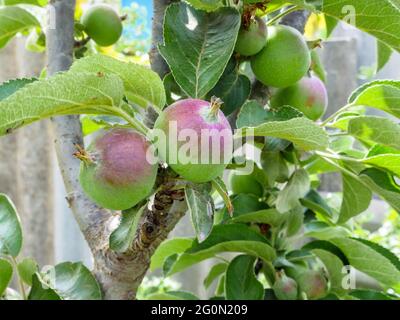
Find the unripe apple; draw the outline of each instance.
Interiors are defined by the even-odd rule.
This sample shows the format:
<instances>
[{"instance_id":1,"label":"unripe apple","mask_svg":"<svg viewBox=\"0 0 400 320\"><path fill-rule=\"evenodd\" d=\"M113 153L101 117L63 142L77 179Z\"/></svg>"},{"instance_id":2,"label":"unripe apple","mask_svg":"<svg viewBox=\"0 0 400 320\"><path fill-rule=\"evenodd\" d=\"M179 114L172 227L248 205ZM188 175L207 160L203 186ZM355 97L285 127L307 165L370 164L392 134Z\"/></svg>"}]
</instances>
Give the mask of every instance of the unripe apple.
<instances>
[{"instance_id":1,"label":"unripe apple","mask_svg":"<svg viewBox=\"0 0 400 320\"><path fill-rule=\"evenodd\" d=\"M81 21L85 28L85 31L91 39L92 38L99 46L108 46L112 45L118 41L122 33L123 28L121 20L117 13L113 9L107 5L101 4L90 6L90 8L83 14Z\"/></svg>"},{"instance_id":2,"label":"unripe apple","mask_svg":"<svg viewBox=\"0 0 400 320\"><path fill-rule=\"evenodd\" d=\"M298 286L299 284L300 291L305 293L308 299L313 300L319 299L325 297L328 292L328 282L324 274L320 271L312 270L308 270L298 276L297 280Z\"/></svg>"},{"instance_id":3,"label":"unripe apple","mask_svg":"<svg viewBox=\"0 0 400 320\"><path fill-rule=\"evenodd\" d=\"M259 198L263 196L263 188L262 186L255 177L253 172L249 174L241 174L240 170L232 170L229 176L229 182L230 190L235 194L253 194Z\"/></svg>"},{"instance_id":4,"label":"unripe apple","mask_svg":"<svg viewBox=\"0 0 400 320\"><path fill-rule=\"evenodd\" d=\"M278 278L275 282L273 286L273 290L276 297L280 300L297 300L298 294L298 289L297 284L295 280L291 278L286 276L284 272L282 270L282 273L278 274Z\"/></svg>"},{"instance_id":5,"label":"unripe apple","mask_svg":"<svg viewBox=\"0 0 400 320\"><path fill-rule=\"evenodd\" d=\"M95 203L104 208L116 210L123 210L131 208L148 196L151 192L156 180L158 165L151 157L154 153L153 147L144 136L132 129L117 128L101 132L90 145L87 150L78 151L75 155L82 160L80 174L80 182L84 191Z\"/></svg>"},{"instance_id":6,"label":"unripe apple","mask_svg":"<svg viewBox=\"0 0 400 320\"><path fill-rule=\"evenodd\" d=\"M221 175L232 156L233 142L233 136L231 127L228 121L220 109L221 101L213 98L211 103L207 101L196 99L186 99L177 102L164 109L156 121L154 128L159 130L165 137L165 139L157 139L156 143L160 157L177 173L186 180L198 183L207 182Z\"/></svg>"},{"instance_id":7,"label":"unripe apple","mask_svg":"<svg viewBox=\"0 0 400 320\"><path fill-rule=\"evenodd\" d=\"M251 19L248 25L242 25L240 30L238 36L235 48L235 51L241 55L246 56L251 56L257 54L265 46L267 37L267 28L265 23L263 19L259 17L254 17L256 18Z\"/></svg>"},{"instance_id":8,"label":"unripe apple","mask_svg":"<svg viewBox=\"0 0 400 320\"><path fill-rule=\"evenodd\" d=\"M311 56L307 44L300 32L293 28L288 26L278 25L280 26L272 26L268 28L268 36L266 45L258 54L252 57L251 64L252 69L257 79L265 85L279 88L283 88L292 85L301 79L307 72L311 65Z\"/></svg>"},{"instance_id":9,"label":"unripe apple","mask_svg":"<svg viewBox=\"0 0 400 320\"><path fill-rule=\"evenodd\" d=\"M307 76L302 78L299 82L289 87L283 89L279 89L274 95L271 100L271 107L279 107L284 105L288 105L296 108L303 113L308 118L315 121L322 117L328 105L328 96L326 88L323 82L318 77L314 76L309 77Z\"/></svg>"}]
</instances>

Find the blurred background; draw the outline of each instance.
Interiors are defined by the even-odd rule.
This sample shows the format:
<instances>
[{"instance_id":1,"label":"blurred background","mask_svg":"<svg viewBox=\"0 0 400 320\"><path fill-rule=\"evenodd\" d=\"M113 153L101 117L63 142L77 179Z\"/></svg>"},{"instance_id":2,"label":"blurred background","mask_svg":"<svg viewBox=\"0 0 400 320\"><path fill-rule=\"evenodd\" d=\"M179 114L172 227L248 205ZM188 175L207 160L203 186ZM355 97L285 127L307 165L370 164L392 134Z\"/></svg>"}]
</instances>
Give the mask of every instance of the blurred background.
<instances>
[{"instance_id":1,"label":"blurred background","mask_svg":"<svg viewBox=\"0 0 400 320\"><path fill-rule=\"evenodd\" d=\"M48 121L42 121L20 130L0 140L0 192L8 194L15 203L21 217L25 235L24 256L35 257L41 266L66 261L83 261L88 267L92 266L91 254L65 201L66 194L55 157L51 128ZM323 42L319 52L327 73L327 84L329 95L328 115L345 105L348 97L353 90L363 83L375 79L400 79L400 54L394 53L385 67L377 73L376 56L376 40L370 36L340 22L329 39ZM93 1L77 0L77 16L90 4L98 2L106 2L118 9L123 14L127 14L122 40L114 47L96 49L112 56L148 65L148 51L150 47L152 11L152 0L123 0ZM0 82L19 77L39 76L46 64L45 49L32 42L32 35L20 35L0 51ZM400 228L399 217L382 202L375 198L368 210L358 218L359 224L367 227L367 231L359 229L360 236L379 242L400 255L400 230L393 228ZM212 263L207 261L167 280L152 277L145 282L145 286L162 285L191 291L201 297L206 296L202 283ZM340 202L341 179L334 175L328 175L322 179L321 189L325 191L329 201ZM309 20L306 30L306 36L311 40L323 37L324 27L318 16L314 14ZM193 236L191 223L184 217L171 236ZM36 10L27 6L27 10ZM44 14L38 10L36 14Z\"/></svg>"}]
</instances>

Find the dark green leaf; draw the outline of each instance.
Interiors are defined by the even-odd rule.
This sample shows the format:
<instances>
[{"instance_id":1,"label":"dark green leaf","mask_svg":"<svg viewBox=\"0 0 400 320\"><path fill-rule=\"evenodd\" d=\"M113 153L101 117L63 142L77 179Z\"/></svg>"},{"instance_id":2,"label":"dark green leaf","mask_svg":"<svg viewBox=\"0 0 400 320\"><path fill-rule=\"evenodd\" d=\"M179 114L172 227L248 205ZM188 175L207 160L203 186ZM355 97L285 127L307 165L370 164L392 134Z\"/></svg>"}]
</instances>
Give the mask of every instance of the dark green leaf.
<instances>
[{"instance_id":1,"label":"dark green leaf","mask_svg":"<svg viewBox=\"0 0 400 320\"><path fill-rule=\"evenodd\" d=\"M349 294L354 297L361 300L392 300L392 298L382 292L371 290L362 289L358 289L350 292Z\"/></svg>"},{"instance_id":2,"label":"dark green leaf","mask_svg":"<svg viewBox=\"0 0 400 320\"><path fill-rule=\"evenodd\" d=\"M117 252L126 252L132 244L135 237L139 222L147 205L142 206L137 206L128 210L123 211L121 215L121 221L118 227L111 233L109 241L111 249Z\"/></svg>"},{"instance_id":3,"label":"dark green leaf","mask_svg":"<svg viewBox=\"0 0 400 320\"><path fill-rule=\"evenodd\" d=\"M267 116L268 112L255 100L252 100L247 102L242 106L237 118L236 123L237 128L250 127L255 127L267 121Z\"/></svg>"},{"instance_id":4,"label":"dark green leaf","mask_svg":"<svg viewBox=\"0 0 400 320\"><path fill-rule=\"evenodd\" d=\"M7 288L12 278L13 272L13 268L11 264L8 260L2 259L0 259L0 297L1 297Z\"/></svg>"},{"instance_id":5,"label":"dark green leaf","mask_svg":"<svg viewBox=\"0 0 400 320\"><path fill-rule=\"evenodd\" d=\"M342 261L343 265L350 265L349 261L345 255L341 250L340 248L330 242L323 240L316 240L304 245L302 249L312 251L310 250L319 249L325 250L335 255Z\"/></svg>"},{"instance_id":6,"label":"dark green leaf","mask_svg":"<svg viewBox=\"0 0 400 320\"><path fill-rule=\"evenodd\" d=\"M14 257L18 256L22 246L22 240L23 240L21 227L20 220L15 207L11 200L5 195L0 193L0 254L10 255Z\"/></svg>"},{"instance_id":7,"label":"dark green leaf","mask_svg":"<svg viewBox=\"0 0 400 320\"><path fill-rule=\"evenodd\" d=\"M367 210L369 206L372 199L372 194L371 190L358 180L349 175L342 173L343 194L343 198L340 211L340 215L337 223L344 223L353 217Z\"/></svg>"},{"instance_id":8,"label":"dark green leaf","mask_svg":"<svg viewBox=\"0 0 400 320\"><path fill-rule=\"evenodd\" d=\"M308 193L304 198L300 200L301 204L305 207L315 212L315 213L319 213L323 215L328 217L332 217L333 213L331 208L327 203L316 190L312 189Z\"/></svg>"},{"instance_id":9,"label":"dark green leaf","mask_svg":"<svg viewBox=\"0 0 400 320\"><path fill-rule=\"evenodd\" d=\"M273 208L269 209L262 210L241 214L237 216L236 215L228 222L239 223L259 223L268 224L274 227L278 227L288 218L288 214L283 214L279 212L276 209Z\"/></svg>"},{"instance_id":10,"label":"dark green leaf","mask_svg":"<svg viewBox=\"0 0 400 320\"><path fill-rule=\"evenodd\" d=\"M28 300L61 300L61 297L47 284L43 281L38 273L37 273L33 275L32 281L32 285L28 298Z\"/></svg>"},{"instance_id":11,"label":"dark green leaf","mask_svg":"<svg viewBox=\"0 0 400 320\"><path fill-rule=\"evenodd\" d=\"M225 115L229 115L242 106L250 95L251 87L251 83L248 77L244 75L238 74L238 68L236 60L231 59L226 68L220 79L216 85L209 93L206 98L211 99L212 95L220 98L224 102L221 109Z\"/></svg>"},{"instance_id":12,"label":"dark green leaf","mask_svg":"<svg viewBox=\"0 0 400 320\"><path fill-rule=\"evenodd\" d=\"M215 264L210 270L207 276L204 280L203 283L205 288L207 289L221 274L225 273L226 269L227 269L228 265L227 263L218 263L220 264Z\"/></svg>"},{"instance_id":13,"label":"dark green leaf","mask_svg":"<svg viewBox=\"0 0 400 320\"><path fill-rule=\"evenodd\" d=\"M186 201L188 205L189 213L190 211L191 220L195 230L197 238L199 242L203 241L207 238L211 231L213 226L214 206L212 197L210 196L208 188L201 186L197 187L188 184L185 188Z\"/></svg>"},{"instance_id":14,"label":"dark green leaf","mask_svg":"<svg viewBox=\"0 0 400 320\"><path fill-rule=\"evenodd\" d=\"M18 90L24 87L24 86L37 80L36 78L29 78L31 79L26 78L22 78L20 79L16 79L5 82L0 85L0 101L3 100L14 93Z\"/></svg>"},{"instance_id":15,"label":"dark green leaf","mask_svg":"<svg viewBox=\"0 0 400 320\"><path fill-rule=\"evenodd\" d=\"M379 72L387 63L390 59L391 55L392 55L393 51L391 48L381 41L377 40L377 57L378 55L377 64L377 72Z\"/></svg>"},{"instance_id":16,"label":"dark green leaf","mask_svg":"<svg viewBox=\"0 0 400 320\"><path fill-rule=\"evenodd\" d=\"M351 266L368 275L374 278L383 284L389 286L399 285L400 281L400 270L393 265L392 261L369 245L353 239L345 238L338 238L329 240L340 249L345 254L349 261Z\"/></svg>"},{"instance_id":17,"label":"dark green leaf","mask_svg":"<svg viewBox=\"0 0 400 320\"><path fill-rule=\"evenodd\" d=\"M190 266L203 260L211 258L216 254L222 252L240 252L259 257L264 260L268 264L275 258L276 254L273 248L269 245L267 240L257 232L251 228L243 224L228 224L226 225L216 225L207 239L201 243L194 241L193 246L180 256L170 272L170 275L180 271Z\"/></svg>"},{"instance_id":18,"label":"dark green leaf","mask_svg":"<svg viewBox=\"0 0 400 320\"><path fill-rule=\"evenodd\" d=\"M227 300L262 300L264 296L264 290L263 286L257 279L254 273L254 266L256 258L251 256L245 255L240 255L233 259L229 265L226 272L225 287L225 295Z\"/></svg>"},{"instance_id":19,"label":"dark green leaf","mask_svg":"<svg viewBox=\"0 0 400 320\"><path fill-rule=\"evenodd\" d=\"M221 76L232 54L240 24L240 15L237 10L230 8L222 8L211 13L194 9L194 8L182 2L172 4L167 8L164 23L164 44L159 47L161 53L169 65L174 77L177 82L188 96L196 98L204 97L216 84Z\"/></svg>"},{"instance_id":20,"label":"dark green leaf","mask_svg":"<svg viewBox=\"0 0 400 320\"><path fill-rule=\"evenodd\" d=\"M190 238L174 238L163 241L157 249L151 258L150 270L153 271L163 266L166 259L170 256L176 253L180 254L188 249L192 246L194 240Z\"/></svg>"},{"instance_id":21,"label":"dark green leaf","mask_svg":"<svg viewBox=\"0 0 400 320\"><path fill-rule=\"evenodd\" d=\"M89 270L81 263L64 262L55 266L54 269L55 278L54 287L55 291L65 300L101 300L102 296L100 288L95 278Z\"/></svg>"},{"instance_id":22,"label":"dark green leaf","mask_svg":"<svg viewBox=\"0 0 400 320\"><path fill-rule=\"evenodd\" d=\"M393 177L385 172L375 168L369 168L360 173L360 178L370 189L381 197L389 203L393 208L395 210L400 214L400 188L397 184Z\"/></svg>"}]
</instances>

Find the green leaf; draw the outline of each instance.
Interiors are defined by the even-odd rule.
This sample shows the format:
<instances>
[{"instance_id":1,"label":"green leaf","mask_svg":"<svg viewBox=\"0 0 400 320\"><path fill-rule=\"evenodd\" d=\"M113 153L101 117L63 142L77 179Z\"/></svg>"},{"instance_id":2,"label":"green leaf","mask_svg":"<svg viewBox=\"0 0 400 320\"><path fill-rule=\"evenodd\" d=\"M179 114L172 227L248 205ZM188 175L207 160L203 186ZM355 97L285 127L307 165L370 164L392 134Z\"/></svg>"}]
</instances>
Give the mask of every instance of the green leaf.
<instances>
[{"instance_id":1,"label":"green leaf","mask_svg":"<svg viewBox=\"0 0 400 320\"><path fill-rule=\"evenodd\" d=\"M349 104L356 106L365 106L373 108L384 111L399 118L400 116L400 109L399 105L400 101L400 81L390 80L376 80L371 82L367 83L355 90L352 94L349 99Z\"/></svg>"},{"instance_id":2,"label":"green leaf","mask_svg":"<svg viewBox=\"0 0 400 320\"><path fill-rule=\"evenodd\" d=\"M390 58L392 55L393 51L391 48L381 41L377 40L377 72L378 72L387 64L390 59Z\"/></svg>"},{"instance_id":3,"label":"green leaf","mask_svg":"<svg viewBox=\"0 0 400 320\"><path fill-rule=\"evenodd\" d=\"M339 247L349 260L351 266L368 275L374 278L383 284L388 286L397 285L400 283L400 270L384 255L377 251L372 247L354 239L344 238L339 238L335 239L331 239L330 242Z\"/></svg>"},{"instance_id":4,"label":"green leaf","mask_svg":"<svg viewBox=\"0 0 400 320\"><path fill-rule=\"evenodd\" d=\"M109 239L110 247L113 250L120 253L126 252L130 247L135 237L139 222L147 205L142 206L137 206L128 210L123 211L120 224L111 234Z\"/></svg>"},{"instance_id":5,"label":"green leaf","mask_svg":"<svg viewBox=\"0 0 400 320\"><path fill-rule=\"evenodd\" d=\"M15 207L10 198L5 195L0 193L0 254L10 255L14 257L17 257L21 249L23 240L22 231L20 223L20 220Z\"/></svg>"},{"instance_id":6,"label":"green leaf","mask_svg":"<svg viewBox=\"0 0 400 320\"><path fill-rule=\"evenodd\" d=\"M216 86L208 93L207 97L208 101L213 96L220 98L224 102L221 109L226 116L232 113L242 106L250 95L251 87L251 83L248 77L244 75L238 73L238 68L236 59L231 59L229 62Z\"/></svg>"},{"instance_id":7,"label":"green leaf","mask_svg":"<svg viewBox=\"0 0 400 320\"><path fill-rule=\"evenodd\" d=\"M212 185L214 189L215 189L222 199L224 201L225 207L230 215L232 215L234 208L228 193L227 187L224 181L219 177L216 178L212 180Z\"/></svg>"},{"instance_id":8,"label":"green leaf","mask_svg":"<svg viewBox=\"0 0 400 320\"><path fill-rule=\"evenodd\" d=\"M269 209L262 210L246 213L236 216L236 215L231 219L227 222L238 223L257 223L268 224L274 227L279 227L287 218L287 214L283 214L273 208Z\"/></svg>"},{"instance_id":9,"label":"green leaf","mask_svg":"<svg viewBox=\"0 0 400 320\"><path fill-rule=\"evenodd\" d=\"M283 183L288 181L289 177L289 170L288 165L280 151L269 151L269 147L265 146L262 151L261 156L261 162L263 170L266 176L266 181L270 187L274 187L275 182Z\"/></svg>"},{"instance_id":10,"label":"green leaf","mask_svg":"<svg viewBox=\"0 0 400 320\"><path fill-rule=\"evenodd\" d=\"M17 268L19 276L27 285L32 286L32 278L35 273L38 272L38 266L36 261L32 259L28 258L26 258L19 263L18 262Z\"/></svg>"},{"instance_id":11,"label":"green leaf","mask_svg":"<svg viewBox=\"0 0 400 320\"><path fill-rule=\"evenodd\" d=\"M384 256L389 260L390 260L393 265L400 271L400 259L393 253L389 250L385 248L374 242L359 238L352 238L370 247Z\"/></svg>"},{"instance_id":12,"label":"green leaf","mask_svg":"<svg viewBox=\"0 0 400 320\"><path fill-rule=\"evenodd\" d=\"M195 241L189 249L179 257L169 274L170 275L183 270L188 267L201 261L214 257L215 254L222 252L240 252L259 257L263 259L267 263L273 261L276 256L274 249L270 246L265 238L248 226L241 224L229 224L225 225L216 225L207 239L201 243Z\"/></svg>"},{"instance_id":13,"label":"green leaf","mask_svg":"<svg viewBox=\"0 0 400 320\"><path fill-rule=\"evenodd\" d=\"M331 208L327 203L316 190L312 189L308 193L304 198L300 199L300 203L305 207L311 210L316 213L319 213L327 217L332 217L333 213Z\"/></svg>"},{"instance_id":14,"label":"green leaf","mask_svg":"<svg viewBox=\"0 0 400 320\"><path fill-rule=\"evenodd\" d=\"M5 82L0 85L0 101L3 100L20 89L24 87L24 86L37 80L37 78L22 78L20 79L16 79Z\"/></svg>"},{"instance_id":15,"label":"green leaf","mask_svg":"<svg viewBox=\"0 0 400 320\"><path fill-rule=\"evenodd\" d=\"M204 97L216 84L221 76L232 54L240 25L240 15L238 11L232 8L222 8L211 13L194 9L194 8L182 2L171 4L166 10L164 22L164 44L159 47L160 52L167 62L176 81L187 95L191 97L198 98Z\"/></svg>"},{"instance_id":16,"label":"green leaf","mask_svg":"<svg viewBox=\"0 0 400 320\"><path fill-rule=\"evenodd\" d=\"M231 196L232 200L232 205L234 209L233 215L231 216L226 208L218 213L215 217L215 224L221 221L223 222L227 222L234 218L246 213L257 211L267 208L267 206L262 202L260 202L257 196L250 194L246 194L242 193L234 196Z\"/></svg>"},{"instance_id":17,"label":"green leaf","mask_svg":"<svg viewBox=\"0 0 400 320\"><path fill-rule=\"evenodd\" d=\"M181 253L185 251L190 248L193 244L193 239L189 238L176 238L172 239L164 240L154 253L151 258L150 270L153 271L163 266L165 260L170 256L176 253Z\"/></svg>"},{"instance_id":18,"label":"green leaf","mask_svg":"<svg viewBox=\"0 0 400 320\"><path fill-rule=\"evenodd\" d=\"M54 290L65 300L101 300L102 296L100 288L95 278L92 274L82 263L78 262L78 263L65 262L55 266L54 269L55 275Z\"/></svg>"},{"instance_id":19,"label":"green leaf","mask_svg":"<svg viewBox=\"0 0 400 320\"><path fill-rule=\"evenodd\" d=\"M178 257L178 254L176 253L166 258L164 262L162 270L163 272L164 277L167 277L169 272L170 272Z\"/></svg>"},{"instance_id":20,"label":"green leaf","mask_svg":"<svg viewBox=\"0 0 400 320\"><path fill-rule=\"evenodd\" d=\"M311 150L325 150L328 145L328 135L323 129L312 121L303 117L299 117L284 121L275 121L267 122L256 127L245 128L236 135L243 136L249 135L275 137L291 141L299 148L306 151Z\"/></svg>"},{"instance_id":21,"label":"green leaf","mask_svg":"<svg viewBox=\"0 0 400 320\"><path fill-rule=\"evenodd\" d=\"M48 0L3 0L4 4L5 5L9 5L26 4L39 6L43 6L42 7L48 4Z\"/></svg>"},{"instance_id":22,"label":"green leaf","mask_svg":"<svg viewBox=\"0 0 400 320\"><path fill-rule=\"evenodd\" d=\"M342 224L361 213L368 209L369 206L372 199L372 193L370 189L366 187L363 183L349 175L342 173L342 184L343 196L338 223Z\"/></svg>"},{"instance_id":23,"label":"green leaf","mask_svg":"<svg viewBox=\"0 0 400 320\"><path fill-rule=\"evenodd\" d=\"M280 191L277 197L276 202L276 207L279 212L284 213L289 211L295 208L300 205L300 199L306 196L310 189L310 182L308 173L304 169L300 169L295 171L284 188Z\"/></svg>"},{"instance_id":24,"label":"green leaf","mask_svg":"<svg viewBox=\"0 0 400 320\"><path fill-rule=\"evenodd\" d=\"M63 73L55 76L47 80L39 80L27 85L4 100L0 101L0 135L4 135L21 126L52 116L78 114L112 114L117 115L121 110L119 106L123 96L123 85L121 80L115 75L101 75L85 73Z\"/></svg>"},{"instance_id":25,"label":"green leaf","mask_svg":"<svg viewBox=\"0 0 400 320\"><path fill-rule=\"evenodd\" d=\"M234 258L229 265L226 272L225 285L225 295L227 300L262 300L264 296L264 290L263 286L257 279L254 272L254 266L256 258L251 256L245 255L241 255Z\"/></svg>"},{"instance_id":26,"label":"green leaf","mask_svg":"<svg viewBox=\"0 0 400 320\"><path fill-rule=\"evenodd\" d=\"M96 280L89 270L81 263L76 263L66 262L57 265L53 268L49 270L46 274L42 275L38 273L34 274L32 282L32 287L28 300L100 300L102 297L100 288Z\"/></svg>"},{"instance_id":27,"label":"green leaf","mask_svg":"<svg viewBox=\"0 0 400 320\"><path fill-rule=\"evenodd\" d=\"M287 212L286 231L287 238L296 235L299 231L303 225L304 221L304 211L305 211L303 207L299 205L299 206L296 207Z\"/></svg>"},{"instance_id":28,"label":"green leaf","mask_svg":"<svg viewBox=\"0 0 400 320\"><path fill-rule=\"evenodd\" d=\"M342 282L345 275L341 272L344 266L342 261L335 255L328 251L320 249L315 249L310 251L317 256L322 262L325 266L327 270L329 275L330 287L330 292L339 295L337 296L342 296L346 294L347 290L343 288Z\"/></svg>"},{"instance_id":29,"label":"green leaf","mask_svg":"<svg viewBox=\"0 0 400 320\"><path fill-rule=\"evenodd\" d=\"M339 20L336 19L336 18L326 15L325 15L326 33L326 37L329 38L335 29L338 24Z\"/></svg>"},{"instance_id":30,"label":"green leaf","mask_svg":"<svg viewBox=\"0 0 400 320\"><path fill-rule=\"evenodd\" d=\"M188 184L185 188L185 196L194 229L196 233L197 239L201 242L207 238L211 231L213 226L214 206L212 197L210 196L208 188L201 186L197 187Z\"/></svg>"},{"instance_id":31,"label":"green leaf","mask_svg":"<svg viewBox=\"0 0 400 320\"><path fill-rule=\"evenodd\" d=\"M400 188L396 182L393 177L385 172L375 168L370 168L365 170L360 173L360 178L370 189L381 197L385 200L391 205L393 209L400 213Z\"/></svg>"},{"instance_id":32,"label":"green leaf","mask_svg":"<svg viewBox=\"0 0 400 320\"><path fill-rule=\"evenodd\" d=\"M1 297L7 288L12 278L13 272L13 268L11 264L8 260L2 259L0 259L0 297Z\"/></svg>"},{"instance_id":33,"label":"green leaf","mask_svg":"<svg viewBox=\"0 0 400 320\"><path fill-rule=\"evenodd\" d=\"M342 237L346 237L351 235L351 232L345 228L340 226L331 226L328 224L324 222L320 221L314 221L307 223L305 226L305 235L309 237L315 238L321 240L328 240L334 238Z\"/></svg>"},{"instance_id":34,"label":"green leaf","mask_svg":"<svg viewBox=\"0 0 400 320\"><path fill-rule=\"evenodd\" d=\"M360 140L369 143L376 143L395 148L400 150L400 126L389 119L381 117L373 116L361 116L353 118L349 121L348 128L348 133Z\"/></svg>"},{"instance_id":35,"label":"green leaf","mask_svg":"<svg viewBox=\"0 0 400 320\"><path fill-rule=\"evenodd\" d=\"M362 160L362 163L370 165L386 170L394 175L400 177L400 154L380 154L380 155L369 157Z\"/></svg>"},{"instance_id":36,"label":"green leaf","mask_svg":"<svg viewBox=\"0 0 400 320\"><path fill-rule=\"evenodd\" d=\"M400 18L400 7L394 4L392 0L382 0L378 1L364 0L324 0L323 3L322 11L327 14L349 23L353 22L348 18L353 18L356 27L361 30L371 34L389 46L400 52L399 29L398 22ZM377 19L376 13L379 13L379 19Z\"/></svg>"},{"instance_id":37,"label":"green leaf","mask_svg":"<svg viewBox=\"0 0 400 320\"><path fill-rule=\"evenodd\" d=\"M227 263L218 263L220 264L215 264L210 270L206 278L204 279L203 283L205 288L208 289L211 284L222 274L225 273L226 269L227 269L228 265Z\"/></svg>"},{"instance_id":38,"label":"green leaf","mask_svg":"<svg viewBox=\"0 0 400 320\"><path fill-rule=\"evenodd\" d=\"M47 283L43 281L39 273L37 273L33 275L32 280L32 286L30 292L28 296L28 300L61 300L61 298Z\"/></svg>"},{"instance_id":39,"label":"green leaf","mask_svg":"<svg viewBox=\"0 0 400 320\"><path fill-rule=\"evenodd\" d=\"M15 6L11 6L9 7L0 7L0 48L4 47L17 33L25 31L33 27L40 27L38 20L31 14L27 11L19 7Z\"/></svg>"},{"instance_id":40,"label":"green leaf","mask_svg":"<svg viewBox=\"0 0 400 320\"><path fill-rule=\"evenodd\" d=\"M147 67L133 63L121 61L102 54L96 54L78 60L71 66L71 72L77 73L84 72L103 73L117 75L123 82L125 90L125 94L128 100L145 108L150 105L155 107L159 112L164 108L166 101L165 91L162 81L156 73Z\"/></svg>"},{"instance_id":41,"label":"green leaf","mask_svg":"<svg viewBox=\"0 0 400 320\"><path fill-rule=\"evenodd\" d=\"M221 0L184 0L187 2L197 9L199 9L209 11L213 11L219 8L223 5Z\"/></svg>"},{"instance_id":42,"label":"green leaf","mask_svg":"<svg viewBox=\"0 0 400 320\"><path fill-rule=\"evenodd\" d=\"M362 289L358 289L350 292L349 295L354 297L360 300L375 300L373 301L380 300L390 300L394 299L380 291Z\"/></svg>"},{"instance_id":43,"label":"green leaf","mask_svg":"<svg viewBox=\"0 0 400 320\"><path fill-rule=\"evenodd\" d=\"M251 100L246 102L241 108L239 113L237 117L236 124L237 128L250 127L255 127L260 125L267 121L267 116L268 112L255 100Z\"/></svg>"},{"instance_id":44,"label":"green leaf","mask_svg":"<svg viewBox=\"0 0 400 320\"><path fill-rule=\"evenodd\" d=\"M199 298L193 294L189 292L181 291L166 291L168 292L159 293L155 293L150 295L145 298L145 300L199 300Z\"/></svg>"},{"instance_id":45,"label":"green leaf","mask_svg":"<svg viewBox=\"0 0 400 320\"><path fill-rule=\"evenodd\" d=\"M317 240L310 242L303 246L303 250L309 251L317 249L321 249L329 252L335 255L342 261L343 265L347 265L346 266L350 264L348 259L345 255L340 249L339 247L328 241L322 240Z\"/></svg>"},{"instance_id":46,"label":"green leaf","mask_svg":"<svg viewBox=\"0 0 400 320\"><path fill-rule=\"evenodd\" d=\"M356 106L365 106L378 109L386 112L399 118L400 116L400 109L399 105L400 101L400 81L390 80L376 80L365 84L360 87L353 92L349 99L349 104Z\"/></svg>"}]
</instances>

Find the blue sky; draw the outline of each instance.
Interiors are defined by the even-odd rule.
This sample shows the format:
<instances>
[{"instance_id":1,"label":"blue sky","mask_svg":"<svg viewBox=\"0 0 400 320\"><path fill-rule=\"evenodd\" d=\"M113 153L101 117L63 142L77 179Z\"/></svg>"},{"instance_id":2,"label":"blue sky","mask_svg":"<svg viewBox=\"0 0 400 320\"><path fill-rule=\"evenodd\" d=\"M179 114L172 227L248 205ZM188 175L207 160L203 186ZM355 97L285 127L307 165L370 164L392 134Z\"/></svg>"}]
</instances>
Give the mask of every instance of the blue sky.
<instances>
[{"instance_id":1,"label":"blue sky","mask_svg":"<svg viewBox=\"0 0 400 320\"><path fill-rule=\"evenodd\" d=\"M147 15L148 25L149 27L151 25L152 11L152 0L121 0L122 2L122 6L131 6L129 5L133 2L135 2L142 6L146 7L147 11Z\"/></svg>"}]
</instances>

